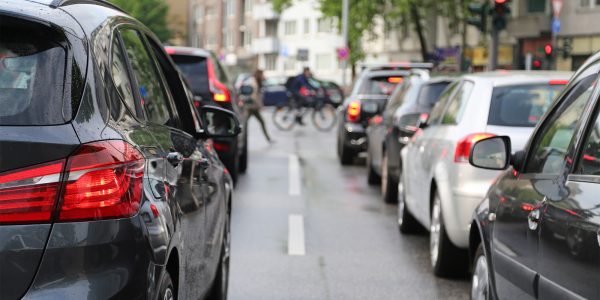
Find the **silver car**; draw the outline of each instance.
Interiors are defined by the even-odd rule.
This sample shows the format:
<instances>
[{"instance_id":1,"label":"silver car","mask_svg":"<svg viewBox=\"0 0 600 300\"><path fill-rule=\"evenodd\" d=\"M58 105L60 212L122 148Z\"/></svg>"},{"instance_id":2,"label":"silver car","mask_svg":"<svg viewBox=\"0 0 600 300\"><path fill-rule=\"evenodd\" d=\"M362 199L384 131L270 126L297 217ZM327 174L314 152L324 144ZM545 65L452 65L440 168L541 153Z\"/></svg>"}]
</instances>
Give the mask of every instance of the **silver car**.
<instances>
[{"instance_id":1,"label":"silver car","mask_svg":"<svg viewBox=\"0 0 600 300\"><path fill-rule=\"evenodd\" d=\"M401 151L402 166L398 188L399 196L399 225L402 232L417 231L421 226L430 230L430 256L435 275L451 275L466 271L469 229L474 209L482 200L489 187L500 172L472 167L469 163L470 148L477 140L494 135L507 135L511 138L513 151L523 148L538 121L567 82L571 74L555 72L518 72L500 71L496 72L465 75L447 88L432 111L429 119L413 137L411 142Z\"/></svg>"}]
</instances>

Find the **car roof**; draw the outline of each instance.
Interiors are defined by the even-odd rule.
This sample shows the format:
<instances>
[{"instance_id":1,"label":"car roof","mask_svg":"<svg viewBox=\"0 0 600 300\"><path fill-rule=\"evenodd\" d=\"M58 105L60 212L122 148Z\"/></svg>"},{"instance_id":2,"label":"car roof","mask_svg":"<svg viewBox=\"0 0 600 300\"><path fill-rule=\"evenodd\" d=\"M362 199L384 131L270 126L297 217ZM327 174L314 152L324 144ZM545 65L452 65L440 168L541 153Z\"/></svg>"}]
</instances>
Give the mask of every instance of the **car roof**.
<instances>
[{"instance_id":1,"label":"car roof","mask_svg":"<svg viewBox=\"0 0 600 300\"><path fill-rule=\"evenodd\" d=\"M374 71L368 70L366 71L365 72L365 77L371 78L375 77L394 76L407 76L411 74L410 70L380 70Z\"/></svg>"},{"instance_id":2,"label":"car roof","mask_svg":"<svg viewBox=\"0 0 600 300\"><path fill-rule=\"evenodd\" d=\"M207 50L199 48L190 47L176 46L165 46L166 52L170 55L185 55L192 56L205 57L209 57L211 56L211 52Z\"/></svg>"},{"instance_id":3,"label":"car roof","mask_svg":"<svg viewBox=\"0 0 600 300\"><path fill-rule=\"evenodd\" d=\"M494 86L500 86L522 84L529 84L547 82L554 80L569 80L573 74L572 72L550 71L501 71L486 72L464 75L461 77L468 80L491 83Z\"/></svg>"}]
</instances>

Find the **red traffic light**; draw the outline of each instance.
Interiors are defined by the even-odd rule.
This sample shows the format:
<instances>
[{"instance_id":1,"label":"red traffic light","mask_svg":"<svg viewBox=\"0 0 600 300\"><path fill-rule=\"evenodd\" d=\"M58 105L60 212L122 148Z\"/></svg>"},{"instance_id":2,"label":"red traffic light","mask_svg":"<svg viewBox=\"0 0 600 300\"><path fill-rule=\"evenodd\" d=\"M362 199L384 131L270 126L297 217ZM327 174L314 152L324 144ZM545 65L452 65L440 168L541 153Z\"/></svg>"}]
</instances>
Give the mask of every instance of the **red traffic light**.
<instances>
[{"instance_id":1,"label":"red traffic light","mask_svg":"<svg viewBox=\"0 0 600 300\"><path fill-rule=\"evenodd\" d=\"M540 68L542 64L540 60L536 59L537 60L533 60L532 65L535 68Z\"/></svg>"},{"instance_id":2,"label":"red traffic light","mask_svg":"<svg viewBox=\"0 0 600 300\"><path fill-rule=\"evenodd\" d=\"M552 45L550 44L546 44L544 47L544 51L547 56L548 56L552 55L553 49Z\"/></svg>"}]
</instances>

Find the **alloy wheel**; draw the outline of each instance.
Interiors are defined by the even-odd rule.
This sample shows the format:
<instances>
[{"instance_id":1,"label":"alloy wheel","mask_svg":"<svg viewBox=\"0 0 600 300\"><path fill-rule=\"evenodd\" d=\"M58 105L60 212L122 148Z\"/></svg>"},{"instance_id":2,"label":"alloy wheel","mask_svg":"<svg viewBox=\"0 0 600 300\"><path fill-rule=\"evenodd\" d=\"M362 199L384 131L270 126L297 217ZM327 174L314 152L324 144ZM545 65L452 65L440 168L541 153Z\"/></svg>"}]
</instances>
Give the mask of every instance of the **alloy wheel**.
<instances>
[{"instance_id":1,"label":"alloy wheel","mask_svg":"<svg viewBox=\"0 0 600 300\"><path fill-rule=\"evenodd\" d=\"M477 259L473 273L472 278L471 295L471 299L476 300L485 300L488 298L489 284L489 278L487 260L485 255L481 254Z\"/></svg>"},{"instance_id":2,"label":"alloy wheel","mask_svg":"<svg viewBox=\"0 0 600 300\"><path fill-rule=\"evenodd\" d=\"M439 253L440 239L441 219L440 221L441 215L441 205L439 197L436 194L433 205L431 222L430 229L430 254L432 266L436 267L435 266L437 263Z\"/></svg>"},{"instance_id":3,"label":"alloy wheel","mask_svg":"<svg viewBox=\"0 0 600 300\"><path fill-rule=\"evenodd\" d=\"M381 180L381 189L383 196L387 192L388 184L388 160L387 153L383 153L382 164L382 168L381 173L382 171Z\"/></svg>"}]
</instances>

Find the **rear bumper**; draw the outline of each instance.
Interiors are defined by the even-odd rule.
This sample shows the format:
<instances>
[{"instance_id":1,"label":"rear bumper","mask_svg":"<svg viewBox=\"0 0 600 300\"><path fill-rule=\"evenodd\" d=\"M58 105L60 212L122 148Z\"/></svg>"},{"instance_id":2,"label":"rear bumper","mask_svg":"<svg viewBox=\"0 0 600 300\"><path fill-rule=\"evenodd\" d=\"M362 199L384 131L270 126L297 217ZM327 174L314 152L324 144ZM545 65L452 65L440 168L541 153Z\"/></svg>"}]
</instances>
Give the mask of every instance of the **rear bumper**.
<instances>
[{"instance_id":1,"label":"rear bumper","mask_svg":"<svg viewBox=\"0 0 600 300\"><path fill-rule=\"evenodd\" d=\"M343 136L344 146L350 149L357 151L366 151L368 146L367 139L366 130L362 124L352 123L344 123L342 126L342 132Z\"/></svg>"}]
</instances>

